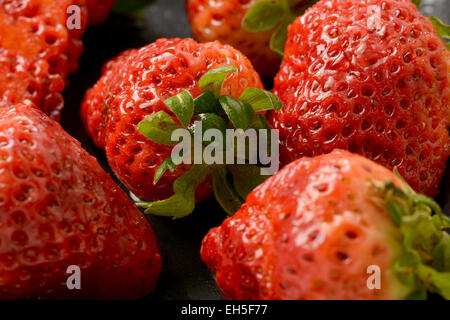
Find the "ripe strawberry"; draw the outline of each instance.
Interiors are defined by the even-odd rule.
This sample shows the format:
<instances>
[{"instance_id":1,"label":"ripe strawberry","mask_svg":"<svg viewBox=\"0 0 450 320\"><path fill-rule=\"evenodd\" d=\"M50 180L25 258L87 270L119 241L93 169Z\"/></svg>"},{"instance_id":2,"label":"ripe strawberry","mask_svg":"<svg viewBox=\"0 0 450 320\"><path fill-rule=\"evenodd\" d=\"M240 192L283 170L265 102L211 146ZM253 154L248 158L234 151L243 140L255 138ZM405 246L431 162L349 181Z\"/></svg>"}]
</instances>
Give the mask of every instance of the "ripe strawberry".
<instances>
[{"instance_id":1,"label":"ripe strawberry","mask_svg":"<svg viewBox=\"0 0 450 320\"><path fill-rule=\"evenodd\" d=\"M251 33L245 30L242 26L242 22L247 12L253 5L262 0L227 0L218 2L211 0L186 0L186 7L189 19L195 38L202 42L207 42L217 40L223 43L229 44L241 51L249 58L257 71L264 77L273 77L279 69L281 61L280 57L270 49L270 41L273 31L262 32L258 33Z\"/></svg>"},{"instance_id":2,"label":"ripe strawberry","mask_svg":"<svg viewBox=\"0 0 450 320\"><path fill-rule=\"evenodd\" d=\"M115 1L116 0L85 0L87 1L87 5L89 16L89 25L95 25L103 23L108 17L114 5Z\"/></svg>"},{"instance_id":3,"label":"ripe strawberry","mask_svg":"<svg viewBox=\"0 0 450 320\"><path fill-rule=\"evenodd\" d=\"M122 53L115 58L107 62L103 67L103 75L93 88L87 91L81 111L81 116L85 124L86 129L93 139L94 142L99 148L104 149L106 148L106 128L109 116L109 109L107 106L114 97L116 93L111 91L112 88L117 88L122 78L123 73L122 69L126 69L125 61L131 56L134 56L138 51L134 49L130 49Z\"/></svg>"},{"instance_id":4,"label":"ripe strawberry","mask_svg":"<svg viewBox=\"0 0 450 320\"><path fill-rule=\"evenodd\" d=\"M138 298L153 290L161 267L161 257L156 239L151 228L143 216L123 192L101 168L93 157L83 150L78 142L63 131L59 125L34 108L20 104L12 107L0 109L0 299L33 298ZM74 264L81 268L81 290L69 291L66 286L66 269Z\"/></svg>"},{"instance_id":5,"label":"ripe strawberry","mask_svg":"<svg viewBox=\"0 0 450 320\"><path fill-rule=\"evenodd\" d=\"M262 88L261 80L246 57L231 47L218 42L199 44L191 39L161 39L139 50L127 52L105 67L106 73L92 89L88 91L82 107L82 115L88 131L93 136L97 146L105 148L109 162L113 170L126 187L140 198L150 201L164 199L172 195L174 181L192 167L183 164L173 172L168 172L154 185L154 178L156 170L171 153L172 147L163 145L150 141L138 131L137 126L145 117L160 111L168 111L165 100L186 90L195 98L202 93L198 81L207 71L223 65L235 66L238 71L228 76L222 87L222 93L237 97L248 87ZM211 194L210 180L206 179L197 189L197 200L203 200ZM168 112L174 117L172 112Z\"/></svg>"},{"instance_id":6,"label":"ripe strawberry","mask_svg":"<svg viewBox=\"0 0 450 320\"><path fill-rule=\"evenodd\" d=\"M387 169L361 156L338 150L329 154L310 158L305 157L291 163L252 192L240 210L219 227L212 230L204 239L201 251L202 258L216 275L218 286L225 297L233 299L404 299L415 293L417 297L423 297L425 287L450 298L448 274L450 267L450 255L443 253L450 249L450 237L443 230L450 222L431 199L416 194ZM379 266L381 273L381 288L372 290L367 286L369 275L366 270L370 266ZM431 218L430 207L438 214Z\"/></svg>"},{"instance_id":7,"label":"ripe strawberry","mask_svg":"<svg viewBox=\"0 0 450 320\"><path fill-rule=\"evenodd\" d=\"M283 64L275 82L274 91L288 106L280 112L271 114L271 121L274 127L280 129L281 157L284 164L303 156L312 156L330 152L336 147L361 154L389 168L397 166L400 173L416 191L436 196L450 150L449 130L450 120L449 101L450 97L449 54L443 42L438 36L429 20L422 16L410 0L383 1L379 0L332 0L319 2L290 26Z\"/></svg>"},{"instance_id":8,"label":"ripe strawberry","mask_svg":"<svg viewBox=\"0 0 450 320\"><path fill-rule=\"evenodd\" d=\"M60 111L63 106L63 100L61 92L64 88L68 73L77 70L77 61L83 48L80 38L84 32L87 23L86 14L85 0L64 0L60 1L46 0L13 0L11 1L0 1L0 67L6 76L0 79L0 107L22 102L33 103L53 118L58 120ZM79 29L68 30L66 26L69 17L68 8L75 4L80 10L81 24Z\"/></svg>"}]
</instances>

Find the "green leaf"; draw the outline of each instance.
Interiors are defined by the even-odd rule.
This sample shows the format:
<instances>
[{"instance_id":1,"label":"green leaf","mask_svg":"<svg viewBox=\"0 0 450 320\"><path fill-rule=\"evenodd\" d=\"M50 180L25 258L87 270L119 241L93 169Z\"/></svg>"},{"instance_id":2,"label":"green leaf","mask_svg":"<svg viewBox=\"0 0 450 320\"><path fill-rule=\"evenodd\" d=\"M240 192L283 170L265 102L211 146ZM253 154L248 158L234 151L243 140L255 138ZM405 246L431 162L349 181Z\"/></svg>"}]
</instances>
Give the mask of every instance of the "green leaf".
<instances>
[{"instance_id":1,"label":"green leaf","mask_svg":"<svg viewBox=\"0 0 450 320\"><path fill-rule=\"evenodd\" d=\"M269 91L257 88L246 88L240 97L240 100L248 103L252 107L255 112L271 110L279 111L284 105L282 101L276 96Z\"/></svg>"},{"instance_id":2,"label":"green leaf","mask_svg":"<svg viewBox=\"0 0 450 320\"><path fill-rule=\"evenodd\" d=\"M201 137L203 137L205 132L210 129L218 129L223 135L225 137L227 126L226 122L220 117L215 114L209 113L195 115L193 124L188 128L191 133L195 136L195 134L201 127ZM202 141L203 144L206 145L212 143L207 141Z\"/></svg>"},{"instance_id":3,"label":"green leaf","mask_svg":"<svg viewBox=\"0 0 450 320\"><path fill-rule=\"evenodd\" d=\"M221 206L228 215L231 216L233 215L239 210L243 203L243 201L238 194L231 184L227 176L227 171L225 167L219 166L212 171L212 175L213 187L216 199Z\"/></svg>"},{"instance_id":4,"label":"green leaf","mask_svg":"<svg viewBox=\"0 0 450 320\"><path fill-rule=\"evenodd\" d=\"M403 216L400 229L404 235L405 248L415 250L421 257L423 261L428 263L434 261L431 252L442 235L441 230L435 226L429 212L422 211L418 210L412 215Z\"/></svg>"},{"instance_id":5,"label":"green leaf","mask_svg":"<svg viewBox=\"0 0 450 320\"><path fill-rule=\"evenodd\" d=\"M138 125L138 131L148 138L150 140L157 143L172 146L179 144L177 141L172 141L171 136L173 131L177 129L181 128L171 117L170 115L163 111L159 111L148 116L141 121Z\"/></svg>"},{"instance_id":6,"label":"green leaf","mask_svg":"<svg viewBox=\"0 0 450 320\"><path fill-rule=\"evenodd\" d=\"M443 212L439 205L432 199L422 194L414 194L413 199L415 205L423 205L429 207L432 211L438 215L443 215Z\"/></svg>"},{"instance_id":7,"label":"green leaf","mask_svg":"<svg viewBox=\"0 0 450 320\"><path fill-rule=\"evenodd\" d=\"M192 117L194 113L194 100L191 94L187 91L184 91L179 94L165 100L164 102L167 107L175 114L184 127L187 127L190 123Z\"/></svg>"},{"instance_id":8,"label":"green leaf","mask_svg":"<svg viewBox=\"0 0 450 320\"><path fill-rule=\"evenodd\" d=\"M413 293L410 298L426 298L426 290L437 293L450 300L450 236L444 231L450 220L443 213L441 208L433 199L417 193L405 182L395 168L394 173L402 180L403 190L390 181L374 184L384 197L386 207L392 219L400 228L403 239L403 252L395 259L394 270L398 279L405 285L409 287Z\"/></svg>"},{"instance_id":9,"label":"green leaf","mask_svg":"<svg viewBox=\"0 0 450 320\"><path fill-rule=\"evenodd\" d=\"M270 46L271 50L278 54L281 57L285 56L284 55L285 44L286 44L288 33L288 27L290 23L290 21L283 21L273 34L270 40Z\"/></svg>"},{"instance_id":10,"label":"green leaf","mask_svg":"<svg viewBox=\"0 0 450 320\"><path fill-rule=\"evenodd\" d=\"M251 124L250 123L250 127L256 129L256 130L263 129L271 130L272 128L270 124L267 121L265 117L259 114L256 114ZM269 133L268 137L270 137L270 130Z\"/></svg>"},{"instance_id":11,"label":"green leaf","mask_svg":"<svg viewBox=\"0 0 450 320\"><path fill-rule=\"evenodd\" d=\"M147 7L155 1L156 0L116 0L113 9L114 12L119 13L133 13L137 11L141 10Z\"/></svg>"},{"instance_id":12,"label":"green leaf","mask_svg":"<svg viewBox=\"0 0 450 320\"><path fill-rule=\"evenodd\" d=\"M278 25L282 18L284 14L284 10L281 6L277 4L272 1L260 1L255 4L247 13L243 20L242 25L244 29L250 32L263 32L268 31L274 29Z\"/></svg>"},{"instance_id":13,"label":"green leaf","mask_svg":"<svg viewBox=\"0 0 450 320\"><path fill-rule=\"evenodd\" d=\"M262 183L270 177L262 174L261 176L261 168L255 165L246 164L244 165L231 165L228 167L233 177L233 183L234 187L239 195L242 199L246 199L249 193Z\"/></svg>"},{"instance_id":14,"label":"green leaf","mask_svg":"<svg viewBox=\"0 0 450 320\"><path fill-rule=\"evenodd\" d=\"M173 163L172 158L170 155L169 157L165 159L163 163L159 166L155 173L153 183L156 184L162 176L167 170L170 170L172 173L177 167L177 165Z\"/></svg>"},{"instance_id":15,"label":"green leaf","mask_svg":"<svg viewBox=\"0 0 450 320\"><path fill-rule=\"evenodd\" d=\"M450 217L447 216L443 214L444 215L438 216L433 216L433 217L436 221L436 222L443 230L445 229L449 229L450 227Z\"/></svg>"},{"instance_id":16,"label":"green leaf","mask_svg":"<svg viewBox=\"0 0 450 320\"><path fill-rule=\"evenodd\" d=\"M407 192L409 194L415 194L415 192L411 187L401 175L398 170L396 166L393 170L394 173L396 177L398 177L401 181L405 190L406 190L406 193L404 192L405 197ZM395 185L391 180L390 182L390 186L396 189L396 190L399 189L399 188L395 186ZM398 191L395 192L398 193Z\"/></svg>"},{"instance_id":17,"label":"green leaf","mask_svg":"<svg viewBox=\"0 0 450 320\"><path fill-rule=\"evenodd\" d=\"M427 289L425 285L418 285L418 288L406 299L409 300L427 300L428 295L427 293Z\"/></svg>"},{"instance_id":18,"label":"green leaf","mask_svg":"<svg viewBox=\"0 0 450 320\"><path fill-rule=\"evenodd\" d=\"M136 204L145 209L145 213L161 216L173 217L177 219L182 218L191 214L195 207L195 192L198 186L206 177L209 171L209 167L204 165L194 165L190 171L177 179L173 184L174 195L168 199L154 202L140 202Z\"/></svg>"},{"instance_id":19,"label":"green leaf","mask_svg":"<svg viewBox=\"0 0 450 320\"><path fill-rule=\"evenodd\" d=\"M420 263L420 258L417 254L409 252L405 252L398 256L394 264L393 268L396 274L398 279L406 286L412 288L416 287L416 271L417 267Z\"/></svg>"},{"instance_id":20,"label":"green leaf","mask_svg":"<svg viewBox=\"0 0 450 320\"><path fill-rule=\"evenodd\" d=\"M418 274L421 279L427 286L428 290L435 292L439 294L443 297L448 300L450 299L450 272L439 272L430 267L422 264L418 266Z\"/></svg>"},{"instance_id":21,"label":"green leaf","mask_svg":"<svg viewBox=\"0 0 450 320\"><path fill-rule=\"evenodd\" d=\"M412 0L412 1L416 6L419 10L422 0Z\"/></svg>"},{"instance_id":22,"label":"green leaf","mask_svg":"<svg viewBox=\"0 0 450 320\"><path fill-rule=\"evenodd\" d=\"M209 91L206 91L195 99L194 100L194 114L211 113L220 113L221 109L217 96L213 93Z\"/></svg>"},{"instance_id":23,"label":"green leaf","mask_svg":"<svg viewBox=\"0 0 450 320\"><path fill-rule=\"evenodd\" d=\"M438 18L433 16L432 16L430 17L429 17L432 23L436 28L438 33L442 38L446 40L450 40L450 25L448 25L443 22ZM449 47L450 49L450 43L447 43L447 47Z\"/></svg>"},{"instance_id":24,"label":"green leaf","mask_svg":"<svg viewBox=\"0 0 450 320\"><path fill-rule=\"evenodd\" d=\"M272 148L272 134L273 134L271 125L268 123L265 117L257 113L255 117L250 125L250 127L256 130L260 130L262 129L266 130L267 135L266 136L266 144L267 156L271 156ZM262 139L262 135L258 135L258 139Z\"/></svg>"},{"instance_id":25,"label":"green leaf","mask_svg":"<svg viewBox=\"0 0 450 320\"><path fill-rule=\"evenodd\" d=\"M255 115L255 113L252 108L249 104L245 102L230 96L225 95L219 97L219 101L223 109L234 126L235 128L239 129L239 128L244 130L248 129Z\"/></svg>"},{"instance_id":26,"label":"green leaf","mask_svg":"<svg viewBox=\"0 0 450 320\"><path fill-rule=\"evenodd\" d=\"M386 208L388 212L390 217L397 226L400 226L402 221L402 217L406 214L403 205L395 198L391 196L387 196L386 199Z\"/></svg>"},{"instance_id":27,"label":"green leaf","mask_svg":"<svg viewBox=\"0 0 450 320\"><path fill-rule=\"evenodd\" d=\"M218 96L219 96L224 81L229 73L233 73L239 71L236 67L228 65L220 67L208 71L200 78L199 83L200 88L205 92L209 91L213 93Z\"/></svg>"},{"instance_id":28,"label":"green leaf","mask_svg":"<svg viewBox=\"0 0 450 320\"><path fill-rule=\"evenodd\" d=\"M434 268L437 270L445 272L450 272L450 237L448 233L444 233L442 238L432 251L432 255L434 259L432 266Z\"/></svg>"}]
</instances>

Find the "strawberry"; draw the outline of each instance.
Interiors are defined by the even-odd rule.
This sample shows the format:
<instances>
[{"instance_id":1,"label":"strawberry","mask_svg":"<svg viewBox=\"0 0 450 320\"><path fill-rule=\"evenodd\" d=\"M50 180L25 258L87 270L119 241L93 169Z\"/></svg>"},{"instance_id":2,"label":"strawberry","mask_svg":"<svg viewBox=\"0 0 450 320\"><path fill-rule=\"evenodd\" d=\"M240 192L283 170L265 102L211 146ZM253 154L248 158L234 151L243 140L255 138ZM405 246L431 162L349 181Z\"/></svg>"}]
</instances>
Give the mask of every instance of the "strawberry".
<instances>
[{"instance_id":1,"label":"strawberry","mask_svg":"<svg viewBox=\"0 0 450 320\"><path fill-rule=\"evenodd\" d=\"M450 269L450 236L443 230L450 225L450 220L433 200L416 193L389 170L361 156L337 150L329 154L310 158L305 157L291 163L252 192L246 202L234 216L227 219L221 226L210 231L203 241L201 252L202 258L216 275L218 286L225 297L232 299L398 299L426 297L426 289L440 294L450 300ZM369 277L378 269L379 283Z\"/></svg>"},{"instance_id":2,"label":"strawberry","mask_svg":"<svg viewBox=\"0 0 450 320\"><path fill-rule=\"evenodd\" d=\"M80 143L71 137L56 123L35 108L20 104L12 107L0 109L0 299L30 298L34 299L49 298L139 298L153 290L161 267L161 256L153 231L141 213L132 203L127 196L100 167L96 160L80 147ZM81 290L67 290L66 281L69 276L66 271L71 264L81 267Z\"/></svg>"},{"instance_id":3,"label":"strawberry","mask_svg":"<svg viewBox=\"0 0 450 320\"><path fill-rule=\"evenodd\" d=\"M60 111L63 106L63 99L61 92L64 88L69 72L75 71L77 67L77 61L83 48L80 38L84 32L87 23L86 14L87 14L84 0L64 0L60 1L46 0L13 0L11 1L0 1L0 67L6 76L0 79L0 107L22 102L33 103L53 118L58 120ZM80 17L80 23L79 28L68 30L67 25L68 20L74 12L69 10L71 6L78 6Z\"/></svg>"},{"instance_id":4,"label":"strawberry","mask_svg":"<svg viewBox=\"0 0 450 320\"><path fill-rule=\"evenodd\" d=\"M138 52L134 48L121 53L120 55L106 63L103 67L103 75L93 88L87 91L81 110L81 117L85 123L85 127L95 144L101 149L105 149L106 145L106 128L109 118L109 109L107 106L113 98L116 92L111 91L112 88L117 88L122 78L122 74L126 67L125 63L129 56L133 56Z\"/></svg>"},{"instance_id":5,"label":"strawberry","mask_svg":"<svg viewBox=\"0 0 450 320\"><path fill-rule=\"evenodd\" d=\"M241 51L249 58L261 76L265 78L272 78L278 72L285 40L287 26L297 16L316 1L312 0L224 0L220 1L210 0L185 0L185 5L194 36L201 42L205 42L217 40L223 43L229 44Z\"/></svg>"},{"instance_id":6,"label":"strawberry","mask_svg":"<svg viewBox=\"0 0 450 320\"><path fill-rule=\"evenodd\" d=\"M195 38L202 42L207 42L217 40L223 43L230 44L243 52L251 61L257 71L264 77L273 77L278 70L281 60L279 56L270 49L270 40L273 32L269 31L258 33L251 33L242 27L242 21L249 10L253 5L262 0L227 0L218 2L213 0L186 0L186 7L189 19Z\"/></svg>"},{"instance_id":7,"label":"strawberry","mask_svg":"<svg viewBox=\"0 0 450 320\"><path fill-rule=\"evenodd\" d=\"M226 67L234 69L226 78L221 89L220 94L238 97L249 87L262 88L261 80L246 57L232 47L215 42L200 44L191 39L161 39L141 49L126 52L105 67L105 74L93 88L86 94L81 113L88 131L94 138L97 145L106 150L107 157L112 169L127 188L140 198L150 201L165 199L174 194L173 185L177 179L191 169L191 165L181 164L177 169L167 173L155 180L155 174L158 169L171 154L172 147L149 140L139 130L138 126L146 117L168 112L170 117L179 121L165 103L166 99L181 93L187 94L191 99L199 97L203 92L199 85L199 79L209 71L218 67ZM196 190L196 199L200 201L210 196L212 190L210 179L205 179ZM175 207L172 214L176 214Z\"/></svg>"},{"instance_id":8,"label":"strawberry","mask_svg":"<svg viewBox=\"0 0 450 320\"><path fill-rule=\"evenodd\" d=\"M116 0L86 0L87 4L87 7L89 15L89 25L95 25L103 23L108 17L114 5L115 1Z\"/></svg>"},{"instance_id":9,"label":"strawberry","mask_svg":"<svg viewBox=\"0 0 450 320\"><path fill-rule=\"evenodd\" d=\"M312 156L330 152L335 148L345 149L365 156L389 168L396 167L416 191L433 196L438 193L440 183L450 151L449 129L450 121L449 101L450 97L449 53L430 21L421 14L410 0L383 1L379 0L332 0L319 2L290 26L283 64L275 80L274 91L287 106L280 112L271 114L270 120L274 127L280 130L281 148L281 162L286 164L302 156Z\"/></svg>"}]
</instances>

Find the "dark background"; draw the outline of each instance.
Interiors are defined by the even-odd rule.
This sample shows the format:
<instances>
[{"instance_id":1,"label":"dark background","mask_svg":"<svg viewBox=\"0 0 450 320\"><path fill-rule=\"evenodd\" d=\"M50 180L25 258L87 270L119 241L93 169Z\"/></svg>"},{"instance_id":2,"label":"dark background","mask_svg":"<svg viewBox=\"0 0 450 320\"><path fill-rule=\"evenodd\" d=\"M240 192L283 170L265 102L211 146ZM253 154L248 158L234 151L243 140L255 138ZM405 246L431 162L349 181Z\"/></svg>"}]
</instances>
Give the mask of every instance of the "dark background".
<instances>
[{"instance_id":1,"label":"dark background","mask_svg":"<svg viewBox=\"0 0 450 320\"><path fill-rule=\"evenodd\" d=\"M105 170L110 171L103 151L97 149L85 132L79 114L79 109L85 93L101 76L101 67L103 63L116 56L125 49L142 47L162 37L192 37L191 30L185 13L183 0L156 0L156 3L145 10L144 14L133 18L114 14L102 25L88 29L84 37L85 50L80 62L80 67L77 73L71 76L70 85L65 92L66 106L63 112L62 125L69 133L81 142L86 150L96 157ZM163 268L155 293L146 298L161 299L220 299L213 276L201 260L199 252L202 239L210 229L220 224L227 215L212 200L199 206L192 216L179 220L150 216L148 218L158 238L163 257ZM450 0L422 0L422 11L427 15L435 15L439 17L445 22L450 23ZM438 200L445 208L446 212L450 215L450 170L447 170Z\"/></svg>"}]
</instances>

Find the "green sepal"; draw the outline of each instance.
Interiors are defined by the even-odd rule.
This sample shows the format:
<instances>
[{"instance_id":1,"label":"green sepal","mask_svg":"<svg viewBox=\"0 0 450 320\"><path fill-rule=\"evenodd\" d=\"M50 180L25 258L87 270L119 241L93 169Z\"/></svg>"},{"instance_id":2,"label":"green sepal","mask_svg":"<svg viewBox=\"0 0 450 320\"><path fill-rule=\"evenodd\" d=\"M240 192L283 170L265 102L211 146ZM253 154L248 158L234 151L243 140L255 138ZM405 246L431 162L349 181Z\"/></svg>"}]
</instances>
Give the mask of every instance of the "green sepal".
<instances>
[{"instance_id":1,"label":"green sepal","mask_svg":"<svg viewBox=\"0 0 450 320\"><path fill-rule=\"evenodd\" d=\"M425 283L428 290L436 293L440 295L445 299L450 300L450 272L440 272L424 264L419 264L417 272L421 280Z\"/></svg>"},{"instance_id":2,"label":"green sepal","mask_svg":"<svg viewBox=\"0 0 450 320\"><path fill-rule=\"evenodd\" d=\"M253 120L250 125L250 127L255 129L257 130L261 129L265 129L269 130L273 129L271 125L268 122L265 117L259 114L256 114ZM269 132L270 134L270 131Z\"/></svg>"},{"instance_id":3,"label":"green sepal","mask_svg":"<svg viewBox=\"0 0 450 320\"><path fill-rule=\"evenodd\" d=\"M174 146L179 143L176 141L172 141L171 137L174 130L182 128L172 119L170 115L163 111L159 111L148 116L143 119L138 125L138 131L150 140L156 143L162 144L170 146Z\"/></svg>"},{"instance_id":4,"label":"green sepal","mask_svg":"<svg viewBox=\"0 0 450 320\"><path fill-rule=\"evenodd\" d=\"M433 16L429 17L429 18L437 30L438 34L445 40L450 40L450 25L448 25L443 22L438 18ZM447 43L447 47L450 48L450 44L448 41Z\"/></svg>"},{"instance_id":5,"label":"green sepal","mask_svg":"<svg viewBox=\"0 0 450 320\"><path fill-rule=\"evenodd\" d=\"M271 30L275 28L280 22L284 14L284 8L277 4L272 1L261 1L254 4L247 13L242 22L242 27L246 30L250 32L263 32Z\"/></svg>"},{"instance_id":6,"label":"green sepal","mask_svg":"<svg viewBox=\"0 0 450 320\"><path fill-rule=\"evenodd\" d=\"M267 135L266 143L267 149L267 156L271 156L272 146L272 127L267 121L265 117L257 113L250 125L250 127L256 130L263 130L261 129L268 130L265 132L269 133ZM262 137L258 135L258 139L262 139Z\"/></svg>"},{"instance_id":7,"label":"green sepal","mask_svg":"<svg viewBox=\"0 0 450 320\"><path fill-rule=\"evenodd\" d=\"M450 270L450 237L448 233L444 233L442 238L438 244L435 247L432 252L432 257L433 255L434 259L432 266L434 268L437 270Z\"/></svg>"},{"instance_id":8,"label":"green sepal","mask_svg":"<svg viewBox=\"0 0 450 320\"><path fill-rule=\"evenodd\" d=\"M398 279L413 292L411 298L426 298L426 290L440 294L446 299L450 299L450 239L446 230L449 224L449 220L437 203L424 195L418 194L402 179L397 170L393 171L402 180L403 188L396 186L391 180L384 183L374 182L374 184L383 196L384 202L375 201L387 209L390 217L399 228L403 237L403 252L399 255L394 263L393 269Z\"/></svg>"},{"instance_id":9,"label":"green sepal","mask_svg":"<svg viewBox=\"0 0 450 320\"><path fill-rule=\"evenodd\" d=\"M272 35L270 41L270 47L272 51L273 51L277 54L282 58L284 55L285 44L286 44L288 33L288 27L290 23L290 21L284 20Z\"/></svg>"},{"instance_id":10,"label":"green sepal","mask_svg":"<svg viewBox=\"0 0 450 320\"><path fill-rule=\"evenodd\" d=\"M239 71L236 67L229 65L219 67L208 71L201 77L199 81L199 85L203 92L209 91L215 94L215 95L219 96L223 84L226 78L229 73L233 73Z\"/></svg>"},{"instance_id":11,"label":"green sepal","mask_svg":"<svg viewBox=\"0 0 450 320\"><path fill-rule=\"evenodd\" d=\"M206 131L210 129L216 129L220 131L224 138L226 133L227 125L223 119L215 114L211 113L206 113L202 114L199 114L194 117L194 121L192 125L188 128L191 133L195 136L197 131L200 130L200 123L201 125L201 137L203 137ZM212 142L201 141L204 145L208 145Z\"/></svg>"},{"instance_id":12,"label":"green sepal","mask_svg":"<svg viewBox=\"0 0 450 320\"><path fill-rule=\"evenodd\" d=\"M245 200L250 192L260 185L270 177L261 174L261 168L256 165L244 164L246 165L230 165L228 168L232 175L233 179L233 184L235 189L241 198Z\"/></svg>"},{"instance_id":13,"label":"green sepal","mask_svg":"<svg viewBox=\"0 0 450 320\"><path fill-rule=\"evenodd\" d=\"M246 88L242 94L239 99L242 101L247 102L253 109L256 112L272 110L279 111L283 106L284 108L284 103L276 96L272 93L266 90L258 88Z\"/></svg>"},{"instance_id":14,"label":"green sepal","mask_svg":"<svg viewBox=\"0 0 450 320\"><path fill-rule=\"evenodd\" d=\"M172 197L164 200L152 202L138 202L137 205L145 209L145 213L161 216L172 217L176 219L190 215L194 211L195 205L195 192L198 186L206 177L210 169L209 166L203 165L194 165L189 172L176 179L173 186L174 194Z\"/></svg>"},{"instance_id":15,"label":"green sepal","mask_svg":"<svg viewBox=\"0 0 450 320\"><path fill-rule=\"evenodd\" d=\"M184 127L187 127L190 123L192 117L194 113L194 100L191 94L187 91L184 91L174 96L169 98L164 101L165 105L177 116L177 118Z\"/></svg>"},{"instance_id":16,"label":"green sepal","mask_svg":"<svg viewBox=\"0 0 450 320\"><path fill-rule=\"evenodd\" d=\"M412 4L415 4L418 9L420 8L422 0L410 0L414 3Z\"/></svg>"},{"instance_id":17,"label":"green sepal","mask_svg":"<svg viewBox=\"0 0 450 320\"><path fill-rule=\"evenodd\" d=\"M158 112L147 117L139 124L139 129L146 137L155 142L175 146L179 143L170 140L174 130L182 128L179 123L187 129L194 140L194 148L198 148L195 139L200 136L203 138L209 129L216 129L225 137L227 129L233 127L239 130L239 134L248 135L243 130L254 129L249 135L257 134L260 129L269 129L268 142L270 151L270 126L264 117L254 111L277 110L284 106L278 98L268 91L252 88L245 90L241 96L242 100L227 95L219 96L224 81L230 72L237 72L238 68L231 66L223 66L209 71L199 80L199 84L204 93L194 99L188 91L184 91L165 101L166 106L173 114L169 114L163 111ZM229 169L228 165L199 165L195 164L190 171L176 180L174 184L174 195L168 199L154 202L140 202L139 205L146 209L146 213L163 216L179 218L187 216L195 209L195 190L198 185L206 176L197 170L205 167L213 169L212 177L215 194L218 202L230 216L234 214L240 207L248 193L265 180L267 176L261 174L261 169L255 165L237 165L243 167L233 170L234 174ZM152 182L156 184L169 169L172 173L183 160L183 155L174 153L165 160L156 171ZM210 158L226 160L225 150L221 150L212 145L217 137L213 133L209 136L211 141L202 141L202 152L209 152ZM251 145L247 135L244 142L248 144L246 151L254 150L259 143ZM233 156L239 160L250 160L250 155L245 154L243 159L238 153ZM174 155L181 158L174 158Z\"/></svg>"},{"instance_id":18,"label":"green sepal","mask_svg":"<svg viewBox=\"0 0 450 320\"><path fill-rule=\"evenodd\" d=\"M420 263L420 258L417 253L408 251L404 251L401 255L399 255L394 263L393 268L396 274L399 281L405 286L413 288L417 288L417 280L416 271L417 267Z\"/></svg>"},{"instance_id":19,"label":"green sepal","mask_svg":"<svg viewBox=\"0 0 450 320\"><path fill-rule=\"evenodd\" d=\"M212 171L212 179L214 192L216 199L226 213L230 216L234 215L240 208L244 202L232 185L228 177L228 174L226 168L222 166L216 166Z\"/></svg>"},{"instance_id":20,"label":"green sepal","mask_svg":"<svg viewBox=\"0 0 450 320\"><path fill-rule=\"evenodd\" d=\"M169 157L165 159L161 165L159 166L154 175L154 182L153 180L154 186L158 182L164 173L168 170L170 170L170 172L174 172L177 167L177 166L172 160L172 156L169 156Z\"/></svg>"},{"instance_id":21,"label":"green sepal","mask_svg":"<svg viewBox=\"0 0 450 320\"><path fill-rule=\"evenodd\" d=\"M390 195L386 195L386 206L391 219L392 219L397 226L401 226L403 211L403 207L396 198Z\"/></svg>"},{"instance_id":22,"label":"green sepal","mask_svg":"<svg viewBox=\"0 0 450 320\"><path fill-rule=\"evenodd\" d=\"M219 114L222 110L218 100L218 97L213 93L209 91L206 91L195 99L194 100L194 114L210 113L214 113Z\"/></svg>"},{"instance_id":23,"label":"green sepal","mask_svg":"<svg viewBox=\"0 0 450 320\"><path fill-rule=\"evenodd\" d=\"M240 129L247 130L254 119L255 113L252 108L249 104L245 102L230 96L225 95L219 97L219 101L223 109L232 123L235 128Z\"/></svg>"}]
</instances>

